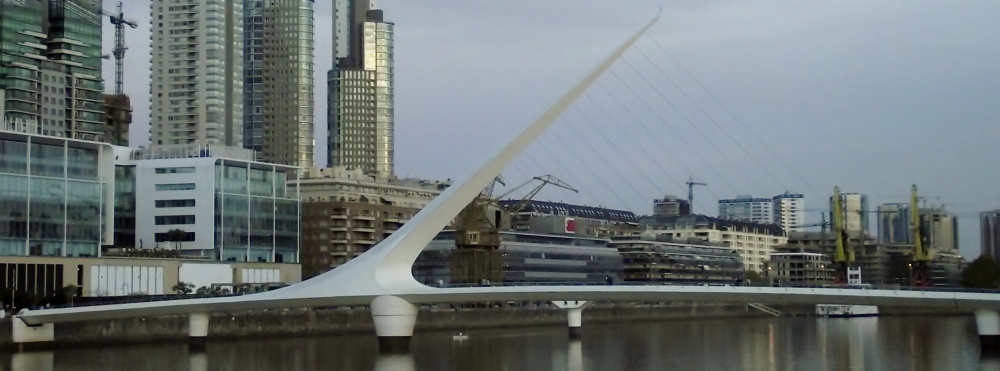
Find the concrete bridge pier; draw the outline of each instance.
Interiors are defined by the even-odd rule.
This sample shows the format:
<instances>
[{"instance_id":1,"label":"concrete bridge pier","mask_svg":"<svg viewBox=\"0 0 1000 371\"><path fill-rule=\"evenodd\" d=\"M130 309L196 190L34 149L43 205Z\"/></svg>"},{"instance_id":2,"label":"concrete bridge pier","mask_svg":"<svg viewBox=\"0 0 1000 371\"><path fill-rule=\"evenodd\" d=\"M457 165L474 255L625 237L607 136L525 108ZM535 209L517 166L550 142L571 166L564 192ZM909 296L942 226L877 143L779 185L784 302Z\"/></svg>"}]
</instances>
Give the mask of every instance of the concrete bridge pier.
<instances>
[{"instance_id":1,"label":"concrete bridge pier","mask_svg":"<svg viewBox=\"0 0 1000 371\"><path fill-rule=\"evenodd\" d=\"M980 309L975 312L975 316L978 335L981 347L981 353L995 355L1000 353L1000 313L996 310L986 310Z\"/></svg>"},{"instance_id":2,"label":"concrete bridge pier","mask_svg":"<svg viewBox=\"0 0 1000 371\"><path fill-rule=\"evenodd\" d=\"M370 305L374 326L378 340L380 353L387 354L402 354L409 353L409 348L418 313L418 308L405 300L395 296L379 296L374 299Z\"/></svg>"},{"instance_id":3,"label":"concrete bridge pier","mask_svg":"<svg viewBox=\"0 0 1000 371\"><path fill-rule=\"evenodd\" d=\"M582 311L591 304L589 303L591 302L575 300L576 301L553 301L552 303L558 307L567 311L567 315L569 334L569 339L580 339L582 336Z\"/></svg>"},{"instance_id":4,"label":"concrete bridge pier","mask_svg":"<svg viewBox=\"0 0 1000 371\"><path fill-rule=\"evenodd\" d=\"M37 325L29 325L23 321L19 315L12 318L12 340L17 346L19 353L26 350L43 349L51 346L54 339L54 323L48 323ZM25 309L18 313L25 314L29 310Z\"/></svg>"},{"instance_id":5,"label":"concrete bridge pier","mask_svg":"<svg viewBox=\"0 0 1000 371\"><path fill-rule=\"evenodd\" d=\"M209 323L210 315L207 313L191 313L189 316L189 350L198 352L202 352L206 350Z\"/></svg>"}]
</instances>

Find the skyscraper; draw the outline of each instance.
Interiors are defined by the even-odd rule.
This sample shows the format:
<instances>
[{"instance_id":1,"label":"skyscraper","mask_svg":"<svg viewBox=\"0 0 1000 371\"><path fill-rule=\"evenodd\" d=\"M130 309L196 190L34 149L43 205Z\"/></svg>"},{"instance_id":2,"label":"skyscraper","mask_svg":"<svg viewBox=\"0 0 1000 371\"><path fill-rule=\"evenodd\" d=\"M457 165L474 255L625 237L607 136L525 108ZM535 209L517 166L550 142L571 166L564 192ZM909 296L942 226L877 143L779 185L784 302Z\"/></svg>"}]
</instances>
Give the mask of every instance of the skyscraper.
<instances>
[{"instance_id":1,"label":"skyscraper","mask_svg":"<svg viewBox=\"0 0 1000 371\"><path fill-rule=\"evenodd\" d=\"M150 138L151 146L197 146L201 144L217 144L243 147L243 64L244 46L243 42L244 0L191 0L183 2L152 1L151 36L152 40Z\"/></svg>"},{"instance_id":2,"label":"skyscraper","mask_svg":"<svg viewBox=\"0 0 1000 371\"><path fill-rule=\"evenodd\" d=\"M783 194L772 197L773 207L774 224L778 224L788 232L795 231L802 231L804 227L797 227L805 224L805 212L804 195L786 192Z\"/></svg>"},{"instance_id":3,"label":"skyscraper","mask_svg":"<svg viewBox=\"0 0 1000 371\"><path fill-rule=\"evenodd\" d=\"M958 220L955 215L941 208L920 209L920 216L924 237L924 241L927 246L939 252L958 253L959 244L958 241Z\"/></svg>"},{"instance_id":4,"label":"skyscraper","mask_svg":"<svg viewBox=\"0 0 1000 371\"><path fill-rule=\"evenodd\" d=\"M1000 209L981 213L981 254L988 255L1000 259Z\"/></svg>"},{"instance_id":5,"label":"skyscraper","mask_svg":"<svg viewBox=\"0 0 1000 371\"><path fill-rule=\"evenodd\" d=\"M0 5L0 84L6 91L4 100L5 110L4 120L22 127L31 127L32 133L89 140L104 141L104 108L103 81L101 77L101 29L100 0L1 0Z\"/></svg>"},{"instance_id":6,"label":"skyscraper","mask_svg":"<svg viewBox=\"0 0 1000 371\"><path fill-rule=\"evenodd\" d=\"M329 166L343 166L353 169L361 169L367 174L388 177L394 173L394 108L393 23L385 22L382 11L374 8L374 4L369 0L335 0L334 45L335 66L328 74L329 99L328 112L328 142Z\"/></svg>"},{"instance_id":7,"label":"skyscraper","mask_svg":"<svg viewBox=\"0 0 1000 371\"><path fill-rule=\"evenodd\" d=\"M719 217L723 219L737 220L753 222L764 224L774 224L772 205L772 199L766 198L754 198L748 195L740 195L733 199L724 199L718 201L719 213Z\"/></svg>"},{"instance_id":8,"label":"skyscraper","mask_svg":"<svg viewBox=\"0 0 1000 371\"><path fill-rule=\"evenodd\" d=\"M266 162L308 168L314 166L314 82L313 78L314 60L314 0L245 0L244 37L245 52L243 77L244 91L243 147L257 150L259 159Z\"/></svg>"},{"instance_id":9,"label":"skyscraper","mask_svg":"<svg viewBox=\"0 0 1000 371\"><path fill-rule=\"evenodd\" d=\"M910 205L906 203L895 203L893 204L883 204L878 206L878 224L877 229L879 242L885 244L913 244L911 228L911 222Z\"/></svg>"}]
</instances>

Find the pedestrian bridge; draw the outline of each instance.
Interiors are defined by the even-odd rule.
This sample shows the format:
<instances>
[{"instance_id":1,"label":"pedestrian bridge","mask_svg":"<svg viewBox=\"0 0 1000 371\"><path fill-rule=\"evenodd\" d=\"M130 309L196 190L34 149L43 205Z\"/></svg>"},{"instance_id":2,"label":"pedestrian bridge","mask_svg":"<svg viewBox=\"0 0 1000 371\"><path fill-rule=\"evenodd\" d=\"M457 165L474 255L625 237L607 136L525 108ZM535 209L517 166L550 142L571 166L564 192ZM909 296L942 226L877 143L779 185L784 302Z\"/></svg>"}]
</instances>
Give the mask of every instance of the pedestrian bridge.
<instances>
[{"instance_id":1,"label":"pedestrian bridge","mask_svg":"<svg viewBox=\"0 0 1000 371\"><path fill-rule=\"evenodd\" d=\"M523 286L435 288L422 285L412 277L411 266L423 248L517 156L552 124L573 102L659 19L657 15L602 62L564 96L469 176L452 185L396 232L363 254L338 268L312 279L274 291L244 296L192 299L27 311L20 312L13 322L14 342L23 343L52 341L55 335L53 323L61 322L176 315L189 315L189 335L193 346L203 346L208 334L209 313L223 311L363 305L370 306L380 347L390 351L407 349L417 317L418 304L467 302L514 301L550 301L567 311L572 335L580 329L582 311L590 301L679 301L784 304L855 304L952 308L976 311L980 337L984 346L1000 344L1000 293L886 290L831 288L797 288L698 286Z\"/></svg>"}]
</instances>

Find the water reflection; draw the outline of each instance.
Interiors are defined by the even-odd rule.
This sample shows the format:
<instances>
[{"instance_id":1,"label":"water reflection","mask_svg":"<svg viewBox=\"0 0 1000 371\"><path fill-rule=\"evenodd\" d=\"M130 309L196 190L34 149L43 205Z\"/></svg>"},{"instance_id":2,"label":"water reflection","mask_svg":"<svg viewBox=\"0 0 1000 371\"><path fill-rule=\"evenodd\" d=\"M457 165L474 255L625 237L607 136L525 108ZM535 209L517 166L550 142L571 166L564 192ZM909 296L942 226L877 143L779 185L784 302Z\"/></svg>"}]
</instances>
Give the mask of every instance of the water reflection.
<instances>
[{"instance_id":1,"label":"water reflection","mask_svg":"<svg viewBox=\"0 0 1000 371\"><path fill-rule=\"evenodd\" d=\"M295 338L252 339L210 342L207 353L190 353L183 342L160 345L112 346L60 349L52 353L0 354L0 369L58 371L158 371L163 370L276 371L321 370L356 371L497 371L518 370L531 371L554 370L584 371L605 370L643 371L671 369L684 370L739 370L762 371L800 370L983 370L1000 371L1000 359L979 357L978 343L969 317L887 317L853 319L780 318L696 320L602 324L589 324L581 341L568 341L564 326L537 328L467 331L469 340L453 341L451 332L421 333L414 337L411 355L379 356L375 337L366 335Z\"/></svg>"},{"instance_id":2,"label":"water reflection","mask_svg":"<svg viewBox=\"0 0 1000 371\"><path fill-rule=\"evenodd\" d=\"M375 371L414 371L416 368L412 354L404 354L402 355L380 355L376 358L373 369Z\"/></svg>"}]
</instances>

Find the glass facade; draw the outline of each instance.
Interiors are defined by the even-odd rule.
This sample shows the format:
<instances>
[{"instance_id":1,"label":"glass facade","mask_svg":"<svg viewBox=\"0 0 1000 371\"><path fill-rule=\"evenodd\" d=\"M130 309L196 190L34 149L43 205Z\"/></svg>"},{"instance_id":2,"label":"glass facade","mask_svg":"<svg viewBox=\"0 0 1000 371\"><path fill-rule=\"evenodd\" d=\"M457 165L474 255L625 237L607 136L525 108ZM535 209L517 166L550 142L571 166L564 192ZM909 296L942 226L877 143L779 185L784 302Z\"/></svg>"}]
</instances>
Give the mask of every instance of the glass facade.
<instances>
[{"instance_id":1,"label":"glass facade","mask_svg":"<svg viewBox=\"0 0 1000 371\"><path fill-rule=\"evenodd\" d=\"M244 147L258 151L262 161L306 168L314 165L314 85L312 73L314 66L314 0L245 0L244 5L244 143Z\"/></svg>"},{"instance_id":2,"label":"glass facade","mask_svg":"<svg viewBox=\"0 0 1000 371\"><path fill-rule=\"evenodd\" d=\"M105 216L103 197L105 184L98 179L98 148L79 148L65 141L34 137L0 138L0 255L67 256L97 256L102 240Z\"/></svg>"},{"instance_id":3,"label":"glass facade","mask_svg":"<svg viewBox=\"0 0 1000 371\"><path fill-rule=\"evenodd\" d=\"M101 75L101 27L100 2L93 0L2 0L0 8L2 51L1 74L8 91L6 102L6 119L30 126L33 133L101 141L105 141L103 82Z\"/></svg>"},{"instance_id":4,"label":"glass facade","mask_svg":"<svg viewBox=\"0 0 1000 371\"><path fill-rule=\"evenodd\" d=\"M222 261L236 261L298 263L299 203L297 195L289 193L285 184L287 177L283 170L272 167L221 160L216 166L215 181L215 247Z\"/></svg>"},{"instance_id":5,"label":"glass facade","mask_svg":"<svg viewBox=\"0 0 1000 371\"><path fill-rule=\"evenodd\" d=\"M136 247L135 238L136 216L135 212L136 202L136 170L134 166L115 166L115 173L114 225L115 247Z\"/></svg>"},{"instance_id":6,"label":"glass facade","mask_svg":"<svg viewBox=\"0 0 1000 371\"><path fill-rule=\"evenodd\" d=\"M361 62L358 68L336 68L330 72L329 78L328 142L329 164L363 169L367 173L390 177L394 172L394 69L393 24L380 21L369 21L362 24L361 47Z\"/></svg>"}]
</instances>

